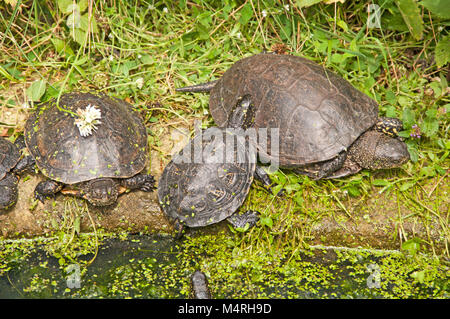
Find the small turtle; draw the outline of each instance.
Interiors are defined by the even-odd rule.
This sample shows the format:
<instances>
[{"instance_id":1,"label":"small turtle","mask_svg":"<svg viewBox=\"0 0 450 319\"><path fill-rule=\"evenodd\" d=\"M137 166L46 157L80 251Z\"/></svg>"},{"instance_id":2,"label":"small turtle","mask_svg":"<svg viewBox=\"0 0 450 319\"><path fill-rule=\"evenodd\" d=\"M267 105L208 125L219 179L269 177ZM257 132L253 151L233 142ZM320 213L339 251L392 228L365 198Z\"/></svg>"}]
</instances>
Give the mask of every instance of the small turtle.
<instances>
[{"instance_id":1,"label":"small turtle","mask_svg":"<svg viewBox=\"0 0 450 319\"><path fill-rule=\"evenodd\" d=\"M245 130L250 127L253 122L254 109L249 96L240 98L233 111L233 115L230 119L228 129L211 128L196 136L168 163L163 172L158 185L158 195L160 204L163 210L170 219L174 220L180 235L184 225L191 227L200 227L219 222L232 216L228 221L237 227L253 226L258 220L257 213L252 211L243 214L235 213L245 199L255 176L268 186L270 185L270 179L262 168L256 166L256 152L251 150L252 140L245 135Z\"/></svg>"},{"instance_id":2,"label":"small turtle","mask_svg":"<svg viewBox=\"0 0 450 319\"><path fill-rule=\"evenodd\" d=\"M14 144L5 138L0 138L0 211L6 211L16 204L18 197L18 191L17 187L18 181L18 175L24 171L33 164L33 160L31 156L21 157L21 149L24 149L23 136L16 139Z\"/></svg>"},{"instance_id":3,"label":"small turtle","mask_svg":"<svg viewBox=\"0 0 450 319\"><path fill-rule=\"evenodd\" d=\"M342 177L359 172L362 168L373 169L396 168L408 161L410 157L405 143L395 136L402 128L401 120L393 118L378 118L378 104L342 78L312 61L297 56L262 53L242 59L234 64L219 80L203 84L176 89L185 92L211 92L209 105L212 116L219 127L225 127L232 112L231 106L240 96L251 94L255 108L254 128L279 128L279 151L271 155L271 134L268 135L267 153L258 153L265 162L276 162L282 168L294 169L298 173L305 174L314 179Z\"/></svg>"},{"instance_id":4,"label":"small turtle","mask_svg":"<svg viewBox=\"0 0 450 319\"><path fill-rule=\"evenodd\" d=\"M122 100L101 94L75 92L62 95L58 106L55 99L41 105L35 113L30 116L25 125L25 141L30 154L35 158L37 166L42 174L49 178L41 182L35 188L35 197L41 201L59 192L72 195L86 199L89 203L95 206L107 206L116 202L118 196L129 189L138 189L149 192L154 190L154 180L153 176L141 173L147 162L148 153L146 128L137 112L133 110L131 105Z\"/></svg>"},{"instance_id":5,"label":"small turtle","mask_svg":"<svg viewBox=\"0 0 450 319\"><path fill-rule=\"evenodd\" d=\"M208 286L208 281L206 275L202 272L198 270L196 270L191 277L191 294L193 299L211 299L211 293Z\"/></svg>"}]
</instances>

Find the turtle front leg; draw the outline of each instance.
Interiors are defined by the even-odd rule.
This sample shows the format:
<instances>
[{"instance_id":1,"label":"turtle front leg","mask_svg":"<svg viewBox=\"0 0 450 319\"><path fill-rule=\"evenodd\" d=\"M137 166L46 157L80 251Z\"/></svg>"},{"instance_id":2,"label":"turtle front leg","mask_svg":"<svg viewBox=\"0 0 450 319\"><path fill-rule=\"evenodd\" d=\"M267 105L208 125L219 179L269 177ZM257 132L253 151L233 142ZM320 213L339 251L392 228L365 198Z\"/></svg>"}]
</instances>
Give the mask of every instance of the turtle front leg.
<instances>
[{"instance_id":1,"label":"turtle front leg","mask_svg":"<svg viewBox=\"0 0 450 319\"><path fill-rule=\"evenodd\" d=\"M150 192L154 190L155 188L155 180L153 176L152 175L142 174L138 174L134 176L129 178L122 179L120 180L120 184L128 189L138 189L146 192Z\"/></svg>"},{"instance_id":2,"label":"turtle front leg","mask_svg":"<svg viewBox=\"0 0 450 319\"><path fill-rule=\"evenodd\" d=\"M35 189L34 193L34 197L43 203L44 203L45 199L49 197L54 198L55 194L62 190L63 186L63 184L55 181L53 180L48 180L38 183L38 184Z\"/></svg>"},{"instance_id":3,"label":"turtle front leg","mask_svg":"<svg viewBox=\"0 0 450 319\"><path fill-rule=\"evenodd\" d=\"M266 172L261 166L257 165L254 173L255 180L256 179L263 183L264 187L268 190L273 194L272 183L272 182L269 176ZM284 189L282 189L275 195L278 196L283 196L284 194Z\"/></svg>"}]
</instances>

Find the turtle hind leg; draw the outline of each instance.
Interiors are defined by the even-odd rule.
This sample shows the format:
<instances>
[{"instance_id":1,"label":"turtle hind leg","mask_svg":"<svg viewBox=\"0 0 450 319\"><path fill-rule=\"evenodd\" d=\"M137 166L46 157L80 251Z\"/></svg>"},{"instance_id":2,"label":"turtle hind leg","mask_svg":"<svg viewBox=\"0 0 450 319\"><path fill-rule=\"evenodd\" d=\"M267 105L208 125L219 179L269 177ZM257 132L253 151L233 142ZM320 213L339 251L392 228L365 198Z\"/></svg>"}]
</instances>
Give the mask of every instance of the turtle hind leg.
<instances>
[{"instance_id":1,"label":"turtle hind leg","mask_svg":"<svg viewBox=\"0 0 450 319\"><path fill-rule=\"evenodd\" d=\"M16 165L13 170L13 174L14 173L19 175L26 171L32 171L34 168L36 163L34 158L30 155L28 155L21 159L20 160Z\"/></svg>"},{"instance_id":2,"label":"turtle hind leg","mask_svg":"<svg viewBox=\"0 0 450 319\"><path fill-rule=\"evenodd\" d=\"M185 229L186 228L183 222L182 222L178 219L176 219L174 223L174 226L176 233L174 237L175 240L179 240L183 237Z\"/></svg>"},{"instance_id":3,"label":"turtle hind leg","mask_svg":"<svg viewBox=\"0 0 450 319\"><path fill-rule=\"evenodd\" d=\"M347 152L344 151L340 153L336 157L330 160L324 161L319 163L315 163L299 168L294 169L294 172L301 174L306 175L314 180L333 178L330 176L334 176L334 173L340 170L343 166L347 158Z\"/></svg>"},{"instance_id":4,"label":"turtle hind leg","mask_svg":"<svg viewBox=\"0 0 450 319\"><path fill-rule=\"evenodd\" d=\"M260 218L260 213L256 211L251 210L245 211L247 212L241 213L237 212L227 218L227 221L233 225L233 227L243 229L247 229L252 227L256 225Z\"/></svg>"},{"instance_id":5,"label":"turtle hind leg","mask_svg":"<svg viewBox=\"0 0 450 319\"><path fill-rule=\"evenodd\" d=\"M19 175L28 170L32 171L34 169L35 165L35 160L31 155L27 155L20 159L19 161L13 169L12 172ZM22 135L15 139L14 145L21 151L25 149L26 149L26 147L25 140L23 135Z\"/></svg>"},{"instance_id":6,"label":"turtle hind leg","mask_svg":"<svg viewBox=\"0 0 450 319\"><path fill-rule=\"evenodd\" d=\"M53 180L47 180L45 181L41 181L36 187L34 193L34 197L43 203L44 203L45 199L49 197L54 198L55 194L62 190L63 186L63 184Z\"/></svg>"},{"instance_id":7,"label":"turtle hind leg","mask_svg":"<svg viewBox=\"0 0 450 319\"><path fill-rule=\"evenodd\" d=\"M146 192L150 192L154 190L155 190L155 180L153 176L152 175L142 174L138 174L129 178L122 179L120 180L120 184L128 189L133 189L131 190L138 189Z\"/></svg>"},{"instance_id":8,"label":"turtle hind leg","mask_svg":"<svg viewBox=\"0 0 450 319\"><path fill-rule=\"evenodd\" d=\"M13 174L8 173L4 178L0 180L0 211L5 210L5 211L9 209L15 205L18 199L18 191L17 187L18 177Z\"/></svg>"}]
</instances>

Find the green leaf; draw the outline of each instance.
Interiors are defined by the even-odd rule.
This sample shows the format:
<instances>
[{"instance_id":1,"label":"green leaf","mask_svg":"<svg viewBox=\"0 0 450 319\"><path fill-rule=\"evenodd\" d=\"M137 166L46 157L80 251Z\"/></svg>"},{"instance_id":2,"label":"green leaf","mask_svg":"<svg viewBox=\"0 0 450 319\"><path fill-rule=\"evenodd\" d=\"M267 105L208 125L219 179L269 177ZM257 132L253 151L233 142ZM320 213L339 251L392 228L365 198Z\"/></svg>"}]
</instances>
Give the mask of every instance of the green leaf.
<instances>
[{"instance_id":1,"label":"green leaf","mask_svg":"<svg viewBox=\"0 0 450 319\"><path fill-rule=\"evenodd\" d=\"M450 62L450 34L441 39L437 44L435 50L435 56L436 66L441 67Z\"/></svg>"},{"instance_id":2,"label":"green leaf","mask_svg":"<svg viewBox=\"0 0 450 319\"><path fill-rule=\"evenodd\" d=\"M410 276L420 283L423 283L425 278L425 271L423 270L421 271L416 271L412 273L411 274Z\"/></svg>"},{"instance_id":3,"label":"green leaf","mask_svg":"<svg viewBox=\"0 0 450 319\"><path fill-rule=\"evenodd\" d=\"M424 0L418 3L422 5L434 14L440 17L445 18L450 18L449 1L447 0Z\"/></svg>"},{"instance_id":4,"label":"green leaf","mask_svg":"<svg viewBox=\"0 0 450 319\"><path fill-rule=\"evenodd\" d=\"M77 216L74 221L74 229L77 234L80 234L80 225L81 223L80 216Z\"/></svg>"},{"instance_id":5,"label":"green leaf","mask_svg":"<svg viewBox=\"0 0 450 319\"><path fill-rule=\"evenodd\" d=\"M403 243L401 247L402 249L407 251L412 255L414 256L420 249L420 245L422 241L420 238L413 238Z\"/></svg>"},{"instance_id":6,"label":"green leaf","mask_svg":"<svg viewBox=\"0 0 450 319\"><path fill-rule=\"evenodd\" d=\"M410 129L415 123L415 112L410 109L411 108L405 107L403 110L402 117L403 125L405 129Z\"/></svg>"},{"instance_id":7,"label":"green leaf","mask_svg":"<svg viewBox=\"0 0 450 319\"><path fill-rule=\"evenodd\" d=\"M264 225L270 228L272 228L273 224L273 221L271 217L269 216L265 217L261 217L260 220L261 225Z\"/></svg>"},{"instance_id":8,"label":"green leaf","mask_svg":"<svg viewBox=\"0 0 450 319\"><path fill-rule=\"evenodd\" d=\"M66 42L60 39L56 38L51 38L53 39L50 39L57 53L61 55L66 54L73 56L74 54L73 50L66 44Z\"/></svg>"},{"instance_id":9,"label":"green leaf","mask_svg":"<svg viewBox=\"0 0 450 319\"><path fill-rule=\"evenodd\" d=\"M349 186L345 188L348 192L350 196L355 197L357 197L361 195L361 193L358 188L358 187L352 185L350 186Z\"/></svg>"},{"instance_id":10,"label":"green leaf","mask_svg":"<svg viewBox=\"0 0 450 319\"><path fill-rule=\"evenodd\" d=\"M400 191L402 191L403 192L407 190L416 184L414 183L416 182L408 182L404 183L402 186L401 184Z\"/></svg>"},{"instance_id":11,"label":"green leaf","mask_svg":"<svg viewBox=\"0 0 450 319\"><path fill-rule=\"evenodd\" d=\"M413 36L416 40L420 40L422 37L424 28L423 23L418 5L415 0L395 0L396 3L409 30Z\"/></svg>"},{"instance_id":12,"label":"green leaf","mask_svg":"<svg viewBox=\"0 0 450 319\"><path fill-rule=\"evenodd\" d=\"M296 0L296 3L299 8L307 7L311 6L320 2L322 2L322 0Z\"/></svg>"},{"instance_id":13,"label":"green leaf","mask_svg":"<svg viewBox=\"0 0 450 319\"><path fill-rule=\"evenodd\" d=\"M44 94L46 90L46 81L44 80L38 80L33 82L26 92L29 99L33 101L39 101L40 99Z\"/></svg>"},{"instance_id":14,"label":"green leaf","mask_svg":"<svg viewBox=\"0 0 450 319\"><path fill-rule=\"evenodd\" d=\"M434 136L438 132L439 128L439 122L437 118L437 110L435 109L430 109L425 112L426 116L422 124L420 125L421 131L425 136L430 137Z\"/></svg>"},{"instance_id":15,"label":"green leaf","mask_svg":"<svg viewBox=\"0 0 450 319\"><path fill-rule=\"evenodd\" d=\"M89 14L87 13L83 15L82 15L80 19L80 28L85 31L89 30L88 29L89 23ZM95 18L92 15L91 18L90 33L98 33L98 29Z\"/></svg>"},{"instance_id":16,"label":"green leaf","mask_svg":"<svg viewBox=\"0 0 450 319\"><path fill-rule=\"evenodd\" d=\"M68 8L73 4L73 0L59 0L57 1L59 9L65 14L72 12L72 7Z\"/></svg>"},{"instance_id":17,"label":"green leaf","mask_svg":"<svg viewBox=\"0 0 450 319\"><path fill-rule=\"evenodd\" d=\"M239 22L241 25L245 25L251 19L253 15L253 11L252 7L250 3L247 3L240 11L240 15Z\"/></svg>"},{"instance_id":18,"label":"green leaf","mask_svg":"<svg viewBox=\"0 0 450 319\"><path fill-rule=\"evenodd\" d=\"M198 33L198 39L202 40L206 40L209 39L209 33L210 29L201 24L198 24L196 27L196 29Z\"/></svg>"},{"instance_id":19,"label":"green leaf","mask_svg":"<svg viewBox=\"0 0 450 319\"><path fill-rule=\"evenodd\" d=\"M384 180L376 179L377 180L373 180L372 184L376 186L386 186L390 184L388 181Z\"/></svg>"},{"instance_id":20,"label":"green leaf","mask_svg":"<svg viewBox=\"0 0 450 319\"><path fill-rule=\"evenodd\" d=\"M416 143L412 141L408 140L406 142L408 151L410 155L410 158L413 163L415 163L418 161L419 157L419 152L418 152Z\"/></svg>"}]
</instances>

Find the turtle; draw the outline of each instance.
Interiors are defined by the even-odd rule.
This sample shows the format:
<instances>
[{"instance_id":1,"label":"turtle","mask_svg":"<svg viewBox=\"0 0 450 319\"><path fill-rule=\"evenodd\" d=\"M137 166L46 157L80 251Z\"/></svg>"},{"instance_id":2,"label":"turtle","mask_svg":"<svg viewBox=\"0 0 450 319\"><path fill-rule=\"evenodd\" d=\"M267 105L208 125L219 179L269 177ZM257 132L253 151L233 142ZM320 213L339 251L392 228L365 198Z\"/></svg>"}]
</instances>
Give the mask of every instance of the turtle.
<instances>
[{"instance_id":1,"label":"turtle","mask_svg":"<svg viewBox=\"0 0 450 319\"><path fill-rule=\"evenodd\" d=\"M239 98L229 122L229 128L223 129L212 127L195 136L188 143L165 167L158 184L158 199L164 213L174 222L178 232L177 238L181 237L184 226L193 227L201 227L210 225L226 219L237 228L253 227L259 219L259 213L255 211L249 211L242 213L236 212L244 201L248 193L254 177L262 181L265 186L270 187L270 178L261 167L256 165L256 153L250 146L254 141L244 133L253 123L254 109L250 96L247 95Z\"/></svg>"},{"instance_id":2,"label":"turtle","mask_svg":"<svg viewBox=\"0 0 450 319\"><path fill-rule=\"evenodd\" d=\"M30 156L22 156L21 150L24 148L23 136L17 138L14 144L5 138L0 138L0 211L7 211L16 204L18 197L18 188L17 186L19 178L18 176L26 170L33 162L33 158Z\"/></svg>"},{"instance_id":3,"label":"turtle","mask_svg":"<svg viewBox=\"0 0 450 319\"><path fill-rule=\"evenodd\" d=\"M191 295L193 299L211 299L212 297L210 290L208 286L208 281L206 276L202 271L198 270L197 270L192 274L191 279Z\"/></svg>"},{"instance_id":4,"label":"turtle","mask_svg":"<svg viewBox=\"0 0 450 319\"><path fill-rule=\"evenodd\" d=\"M357 173L363 169L382 169L398 167L407 162L410 158L406 145L397 135L402 129L402 123L398 118L378 117L378 104L367 95L353 87L348 81L308 59L292 55L281 55L270 53L259 53L239 60L216 81L176 89L180 92L210 92L209 108L216 125L223 128L231 114L230 106L242 95L251 94L256 109L254 123L254 128L263 128L278 129L278 151L271 152L273 141L269 133L265 152L259 152L259 158L264 162L275 162L279 167L290 169L316 180L324 178L338 178Z\"/></svg>"},{"instance_id":5,"label":"turtle","mask_svg":"<svg viewBox=\"0 0 450 319\"><path fill-rule=\"evenodd\" d=\"M39 171L48 178L35 187L34 197L42 202L48 197L54 197L58 192L86 199L92 206L108 206L115 203L118 196L128 190L137 189L147 192L153 191L155 181L152 175L142 173L148 158L147 131L139 115L130 104L120 99L111 97L99 92L73 92L64 94L60 97L59 104L55 98L41 105L26 121L24 133L25 141L28 151L34 158Z\"/></svg>"}]
</instances>

